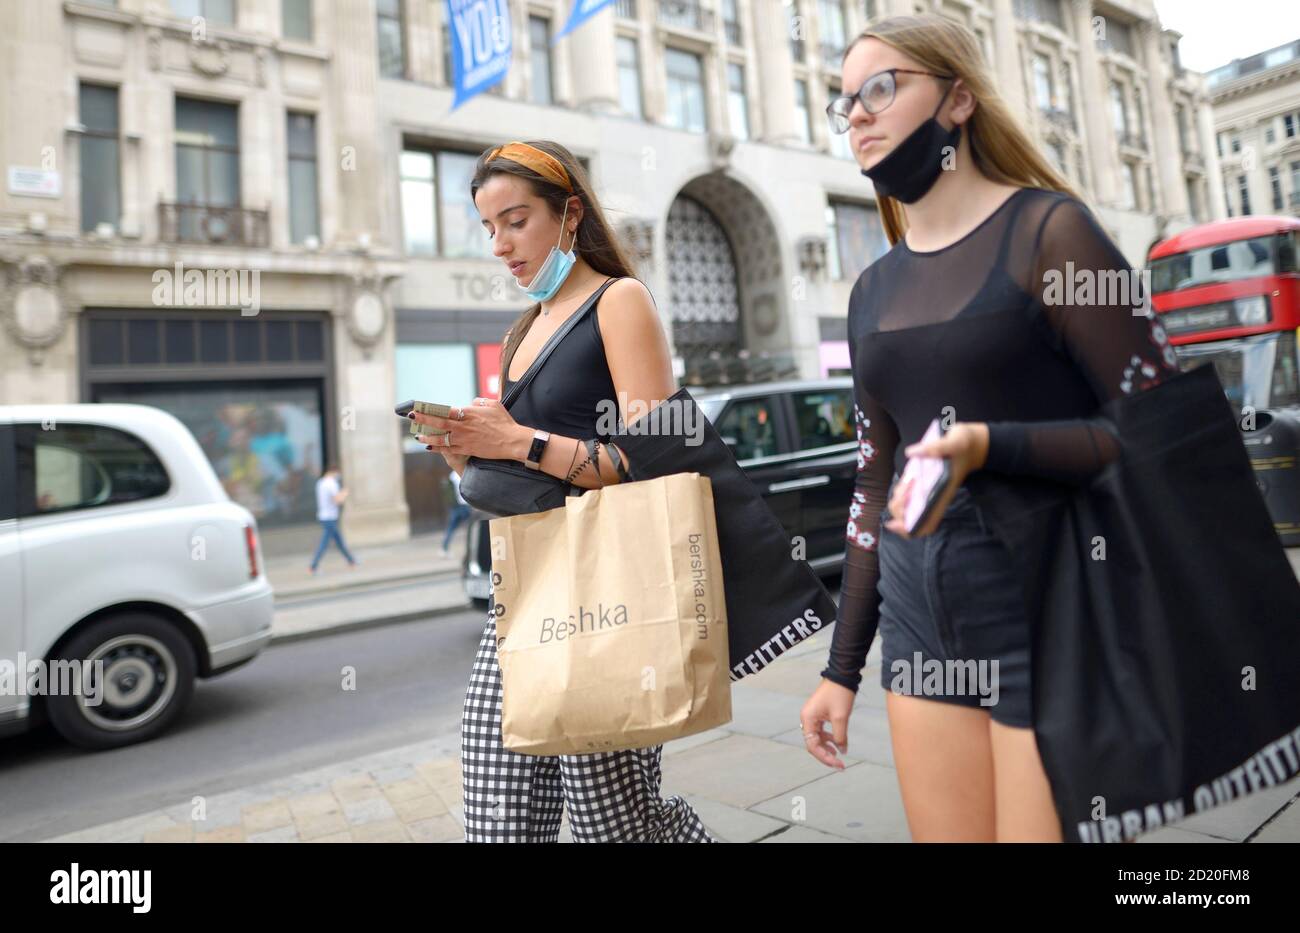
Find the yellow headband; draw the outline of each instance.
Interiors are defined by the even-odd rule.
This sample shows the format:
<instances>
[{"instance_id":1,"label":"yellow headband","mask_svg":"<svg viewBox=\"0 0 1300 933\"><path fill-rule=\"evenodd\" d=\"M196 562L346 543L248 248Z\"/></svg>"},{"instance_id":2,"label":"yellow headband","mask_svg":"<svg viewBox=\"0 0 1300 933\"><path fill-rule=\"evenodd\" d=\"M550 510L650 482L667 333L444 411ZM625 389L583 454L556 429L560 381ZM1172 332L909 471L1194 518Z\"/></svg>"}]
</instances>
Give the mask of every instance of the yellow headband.
<instances>
[{"instance_id":1,"label":"yellow headband","mask_svg":"<svg viewBox=\"0 0 1300 933\"><path fill-rule=\"evenodd\" d=\"M531 168L537 173L563 187L572 194L573 186L567 172L559 161L547 153L523 142L516 141L494 148L485 162L490 162L498 158L505 158Z\"/></svg>"}]
</instances>

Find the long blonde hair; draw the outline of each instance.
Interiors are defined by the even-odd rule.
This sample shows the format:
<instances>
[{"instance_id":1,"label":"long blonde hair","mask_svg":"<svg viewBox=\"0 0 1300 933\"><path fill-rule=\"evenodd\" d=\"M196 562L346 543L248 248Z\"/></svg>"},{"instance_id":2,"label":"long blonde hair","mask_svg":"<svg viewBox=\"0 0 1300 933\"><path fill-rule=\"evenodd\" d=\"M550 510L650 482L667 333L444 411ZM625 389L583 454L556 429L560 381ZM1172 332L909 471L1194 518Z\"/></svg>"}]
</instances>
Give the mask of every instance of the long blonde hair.
<instances>
[{"instance_id":1,"label":"long blonde hair","mask_svg":"<svg viewBox=\"0 0 1300 933\"><path fill-rule=\"evenodd\" d=\"M868 25L845 49L844 59L858 42L871 36L907 55L929 71L959 77L976 99L976 109L962 127L975 166L984 176L996 182L1059 191L1083 200L1073 187L1047 160L997 90L974 34L964 25L935 14L892 16ZM903 204L892 197L877 195L878 205L885 233L891 245L903 237L908 227Z\"/></svg>"}]
</instances>

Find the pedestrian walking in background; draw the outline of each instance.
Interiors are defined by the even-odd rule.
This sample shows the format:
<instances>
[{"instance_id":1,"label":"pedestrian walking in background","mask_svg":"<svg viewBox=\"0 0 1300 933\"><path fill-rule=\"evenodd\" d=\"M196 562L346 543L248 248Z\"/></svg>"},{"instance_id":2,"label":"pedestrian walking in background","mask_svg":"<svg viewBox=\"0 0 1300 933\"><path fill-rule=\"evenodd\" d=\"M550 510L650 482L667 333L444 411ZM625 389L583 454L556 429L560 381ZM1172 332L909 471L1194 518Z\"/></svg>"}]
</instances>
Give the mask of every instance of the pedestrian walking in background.
<instances>
[{"instance_id":1,"label":"pedestrian walking in background","mask_svg":"<svg viewBox=\"0 0 1300 933\"><path fill-rule=\"evenodd\" d=\"M460 489L460 474L454 470L450 470L449 481L452 487L454 499L441 549L442 556L449 556L449 545L456 530L471 515L471 508L461 494Z\"/></svg>"},{"instance_id":2,"label":"pedestrian walking in background","mask_svg":"<svg viewBox=\"0 0 1300 933\"><path fill-rule=\"evenodd\" d=\"M331 541L335 543L351 567L356 567L359 563L349 551L343 539L338 525L341 506L348 496L348 490L342 487L338 468L330 463L316 484L317 516L322 526L322 537L310 565L309 572L315 574L324 553Z\"/></svg>"}]
</instances>

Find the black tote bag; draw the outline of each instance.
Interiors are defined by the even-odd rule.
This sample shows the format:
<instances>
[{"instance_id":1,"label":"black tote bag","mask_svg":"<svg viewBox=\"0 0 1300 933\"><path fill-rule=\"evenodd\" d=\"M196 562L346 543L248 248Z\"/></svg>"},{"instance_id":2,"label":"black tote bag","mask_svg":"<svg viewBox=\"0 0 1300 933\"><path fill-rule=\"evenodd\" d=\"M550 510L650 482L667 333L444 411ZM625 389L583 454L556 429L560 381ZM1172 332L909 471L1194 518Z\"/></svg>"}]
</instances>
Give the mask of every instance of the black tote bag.
<instances>
[{"instance_id":1,"label":"black tote bag","mask_svg":"<svg viewBox=\"0 0 1300 933\"><path fill-rule=\"evenodd\" d=\"M995 533L1008 547L1021 578L1031 625L1034 729L1066 841L1122 841L1287 780L1300 772L1300 587L1268 515L1233 415L1213 366L1208 363L1135 395L1112 400L1103 407L1117 426L1123 453L1084 487L1076 488L976 471L966 481Z\"/></svg>"},{"instance_id":2,"label":"black tote bag","mask_svg":"<svg viewBox=\"0 0 1300 933\"><path fill-rule=\"evenodd\" d=\"M760 670L785 651L832 622L836 616L835 601L807 562L793 558L791 537L687 390L682 388L611 438L629 457L629 479L633 481L684 472L696 472L709 477L712 487L727 610L731 675L733 681ZM680 428L702 424L702 442L694 445L692 435Z\"/></svg>"}]
</instances>

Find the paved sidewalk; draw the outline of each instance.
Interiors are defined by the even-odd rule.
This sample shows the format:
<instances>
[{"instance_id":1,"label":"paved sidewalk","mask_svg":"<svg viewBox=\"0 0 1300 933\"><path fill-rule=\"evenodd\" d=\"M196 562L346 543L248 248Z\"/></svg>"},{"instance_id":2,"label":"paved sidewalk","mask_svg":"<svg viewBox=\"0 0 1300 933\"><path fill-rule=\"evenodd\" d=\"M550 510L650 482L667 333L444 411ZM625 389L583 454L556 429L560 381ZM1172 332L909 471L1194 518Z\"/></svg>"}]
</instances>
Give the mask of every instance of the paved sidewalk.
<instances>
[{"instance_id":1,"label":"paved sidewalk","mask_svg":"<svg viewBox=\"0 0 1300 933\"><path fill-rule=\"evenodd\" d=\"M897 781L879 677L879 640L872 648L850 726L848 768L830 771L806 753L798 726L800 710L823 668L831 633L827 629L759 673L733 685L733 721L723 727L665 745L662 792L686 797L718 839L734 842L908 841L909 837ZM164 802L159 809L48 841L461 841L462 835L458 734L452 734L206 798L204 820L196 820L193 797ZM336 553L327 558L317 578L306 573L307 558L268 560L267 572L277 592L276 640L305 637L341 627L375 624L462 610L467 604L459 579L464 530L453 541L450 559L438 556L441 535L418 537L400 544L354 550L362 565L350 571ZM1142 842L1300 841L1299 779L1140 837ZM1300 547L1287 554L1300 575ZM560 839L570 840L566 820Z\"/></svg>"},{"instance_id":2,"label":"paved sidewalk","mask_svg":"<svg viewBox=\"0 0 1300 933\"><path fill-rule=\"evenodd\" d=\"M798 724L800 710L824 663L830 635L825 631L758 674L733 685L733 721L722 727L665 745L662 788L665 795L680 794L693 804L715 836L729 842L904 842L909 840L890 744L882 690L878 689L879 641L873 648L850 725L848 768L830 771L805 752ZM210 797L200 820L194 819L196 800L188 796L131 818L46 840L65 842L236 842L461 841L463 823L457 733ZM1240 842L1258 832L1255 841L1300 841L1299 779L1142 837L1141 841ZM566 822L560 840L571 841Z\"/></svg>"},{"instance_id":3,"label":"paved sidewalk","mask_svg":"<svg viewBox=\"0 0 1300 933\"><path fill-rule=\"evenodd\" d=\"M337 550L330 549L313 575L308 571L311 553L267 558L265 571L275 593L273 641L278 642L368 626L415 619L466 608L469 603L461 581L461 568L466 545L466 524L453 537L447 557L440 554L443 532L418 536L400 543L351 549L360 565L350 568Z\"/></svg>"}]
</instances>

